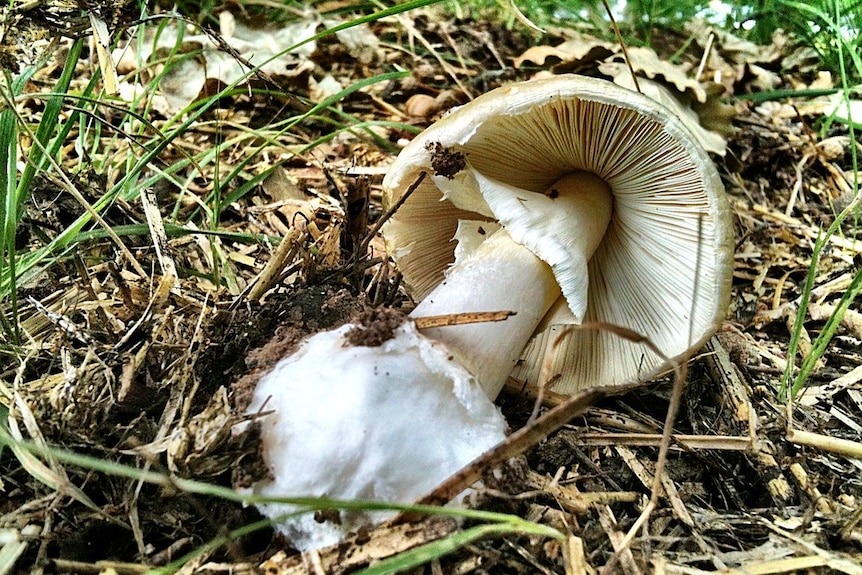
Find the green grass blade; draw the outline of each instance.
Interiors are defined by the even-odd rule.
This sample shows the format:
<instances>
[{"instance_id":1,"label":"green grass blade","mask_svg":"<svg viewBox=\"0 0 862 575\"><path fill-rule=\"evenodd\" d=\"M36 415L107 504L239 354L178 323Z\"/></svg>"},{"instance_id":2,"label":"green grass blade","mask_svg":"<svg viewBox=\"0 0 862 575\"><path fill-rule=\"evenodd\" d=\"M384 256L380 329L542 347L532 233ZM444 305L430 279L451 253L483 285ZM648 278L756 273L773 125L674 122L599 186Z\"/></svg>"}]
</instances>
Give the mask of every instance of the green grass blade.
<instances>
[{"instance_id":1,"label":"green grass blade","mask_svg":"<svg viewBox=\"0 0 862 575\"><path fill-rule=\"evenodd\" d=\"M208 110L219 102L223 94L233 90L249 76L267 62L264 62L219 92L201 101L178 115L184 119L160 139L128 169L114 186L93 204L93 210L99 213L119 195L134 195L139 188L136 184L139 176L171 142L184 133ZM0 298L7 296L16 277L29 275L42 264L75 244L78 235L92 218L89 214L84 214L62 231L47 245L24 256L18 263L16 275L9 278L0 276ZM273 56L274 59L304 44L352 27L421 7L435 4L441 0L414 0L387 8L355 19L325 30L294 45ZM340 98L375 81L385 81L403 76L410 72L396 72L380 75L373 79L366 79L346 89L341 94L325 100L314 107L308 113L287 124L286 131L304 118L332 105ZM62 125L69 130L75 122L69 120ZM224 185L236 174L231 173ZM212 214L212 218L218 218L220 214ZM52 141L59 142L59 136ZM46 148L50 154L52 147Z\"/></svg>"},{"instance_id":2,"label":"green grass blade","mask_svg":"<svg viewBox=\"0 0 862 575\"><path fill-rule=\"evenodd\" d=\"M417 505L393 504L379 501L341 500L319 497L269 497L241 494L229 488L162 474L56 448L40 446L31 442L15 440L0 426L0 448L7 444L18 453L31 453L51 458L55 461L114 476L123 477L189 493L216 497L243 504L273 502L299 506L298 514L323 509L391 510L430 515L450 515L484 523L390 558L362 572L366 575L392 573L436 559L480 538L496 535L516 533L552 538L562 541L565 536L554 528L531 522L514 515L495 512ZM250 524L225 536L218 537L199 547L174 563L150 572L162 575L167 575L181 569L187 562L215 549L242 535L262 528L271 524L270 519Z\"/></svg>"},{"instance_id":3,"label":"green grass blade","mask_svg":"<svg viewBox=\"0 0 862 575\"><path fill-rule=\"evenodd\" d=\"M43 146L32 146L29 159L23 171L18 185L19 195L28 196L32 179L39 170L45 169L47 163L41 148L44 148L47 154L52 156L57 153L64 142L69 132L76 122L74 117L69 119L61 126L59 121L64 99L75 73L76 68L84 43L83 39L78 39L70 47L62 73L51 95L47 100L34 138Z\"/></svg>"},{"instance_id":4,"label":"green grass blade","mask_svg":"<svg viewBox=\"0 0 862 575\"><path fill-rule=\"evenodd\" d=\"M850 149L853 179L852 183L854 202L839 214L825 232L815 243L807 276L799 301L794 328L787 351L787 365L782 376L778 396L781 401L791 399L802 389L835 333L847 309L856 297L862 285L859 272L855 275L850 287L842 296L838 304L813 344L810 352L803 360L798 373L794 378L795 360L809 303L817 266L827 239L839 231L844 220L851 215L856 219L859 214L859 169L857 147L851 144ZM844 55L849 54L858 77L862 78L862 56L858 53L862 39L859 28L844 30L844 24L848 22L843 13L841 0L825 0L824 4L831 9L831 14L814 3L804 3L791 0L780 0L780 4L808 17L824 29L824 33L834 45L841 85L842 101L847 108L848 116L847 126L851 143L856 141L856 131L850 108L850 96L852 88L845 65ZM827 118L824 129L828 127L833 118ZM856 12L856 25L862 19ZM854 237L857 232L854 225Z\"/></svg>"},{"instance_id":5,"label":"green grass blade","mask_svg":"<svg viewBox=\"0 0 862 575\"><path fill-rule=\"evenodd\" d=\"M845 53L849 56L854 65L857 78L862 78L862 55L858 52L862 39L858 26L861 19L856 11L855 21L853 20L854 11L845 11L842 6L842 0L825 0L821 6L816 2L800 2L793 0L778 0L779 8L784 10L784 13L803 17L795 29L820 55L825 62L835 66ZM819 32L815 26L820 27Z\"/></svg>"},{"instance_id":6,"label":"green grass blade","mask_svg":"<svg viewBox=\"0 0 862 575\"><path fill-rule=\"evenodd\" d=\"M822 250L825 245L825 238L829 236L828 232L825 236L821 235L816 239L802 292L799 299L793 331L788 346L787 355L787 363L781 381L778 393L779 400L783 402L793 396L788 394L790 383L795 367L795 359L802 333L804 323L816 274L816 270Z\"/></svg>"},{"instance_id":7,"label":"green grass blade","mask_svg":"<svg viewBox=\"0 0 862 575\"><path fill-rule=\"evenodd\" d=\"M17 118L13 109L7 108L0 112L0 193L2 197L0 204L0 262L0 278L14 278L16 274L16 262L17 258L16 241L17 225L22 206L18 194L16 159L17 159ZM0 309L0 318L2 318L2 326L7 338L14 345L18 345L20 339L17 306L17 287L15 282L11 280L9 296L9 313L10 317L6 317L5 310Z\"/></svg>"},{"instance_id":8,"label":"green grass blade","mask_svg":"<svg viewBox=\"0 0 862 575\"><path fill-rule=\"evenodd\" d=\"M5 445L24 451L48 456L59 462L108 475L130 479L194 494L211 496L238 503L282 503L304 507L306 511L329 509L393 510L413 513L456 516L479 521L503 523L520 532L559 538L563 535L553 528L541 525L504 513L422 505L398 504L378 501L362 500L343 500L324 497L274 497L240 493L230 488L142 469L91 456L53 447L43 446L27 441L17 441L8 434L4 428L0 426L0 446Z\"/></svg>"},{"instance_id":9,"label":"green grass blade","mask_svg":"<svg viewBox=\"0 0 862 575\"><path fill-rule=\"evenodd\" d=\"M8 93L4 91L3 96L6 105L0 113L0 283L15 278L17 260L16 237L18 220L23 212L24 201L19 193L19 184L17 172L18 132L14 101L15 96L21 93L34 74L43 66L49 55L47 50L43 58L34 65L26 68L13 80L6 72L6 85L11 88ZM13 345L18 345L20 338L17 316L17 284L13 281L9 281L10 291L5 294L0 293L0 302L9 297L10 317L5 314L6 310L0 308L0 330Z\"/></svg>"},{"instance_id":10,"label":"green grass blade","mask_svg":"<svg viewBox=\"0 0 862 575\"><path fill-rule=\"evenodd\" d=\"M319 40L335 33L341 31L360 25L376 21L380 19L399 14L420 8L430 6L441 2L444 0L411 0L367 15L358 17L327 29L321 32L303 40L286 49L281 53L288 53L308 43Z\"/></svg>"},{"instance_id":11,"label":"green grass blade","mask_svg":"<svg viewBox=\"0 0 862 575\"><path fill-rule=\"evenodd\" d=\"M234 530L225 535L219 536L207 542L174 561L162 567L148 571L145 575L170 575L180 570L188 563L229 543L254 532L270 527L272 523L270 520L266 519L249 524Z\"/></svg>"},{"instance_id":12,"label":"green grass blade","mask_svg":"<svg viewBox=\"0 0 862 575\"><path fill-rule=\"evenodd\" d=\"M781 100L795 98L814 98L836 94L840 91L837 87L827 89L784 89L764 91L734 95L730 99L735 100L750 101L759 104L764 102Z\"/></svg>"},{"instance_id":13,"label":"green grass blade","mask_svg":"<svg viewBox=\"0 0 862 575\"><path fill-rule=\"evenodd\" d=\"M792 388L791 395L795 396L804 386L814 369L817 362L823 355L827 346L834 336L846 312L862 289L862 268L856 274L849 287L843 294L837 305L835 310L830 316L820 333L813 343L810 352L803 361Z\"/></svg>"},{"instance_id":14,"label":"green grass blade","mask_svg":"<svg viewBox=\"0 0 862 575\"><path fill-rule=\"evenodd\" d=\"M305 112L293 118L282 126L278 132L272 136L271 140L264 141L254 150L247 154L225 177L222 181L223 186L229 185L250 163L254 161L266 147L272 145L274 139L290 130L307 119L334 105L352 94L368 86L378 83L401 79L410 75L408 71L395 71L381 74L361 80L326 98ZM223 203L227 205L239 198L236 194L230 194ZM206 204L212 205L215 196L213 192L207 199ZM213 218L219 218L221 214L213 214Z\"/></svg>"}]
</instances>

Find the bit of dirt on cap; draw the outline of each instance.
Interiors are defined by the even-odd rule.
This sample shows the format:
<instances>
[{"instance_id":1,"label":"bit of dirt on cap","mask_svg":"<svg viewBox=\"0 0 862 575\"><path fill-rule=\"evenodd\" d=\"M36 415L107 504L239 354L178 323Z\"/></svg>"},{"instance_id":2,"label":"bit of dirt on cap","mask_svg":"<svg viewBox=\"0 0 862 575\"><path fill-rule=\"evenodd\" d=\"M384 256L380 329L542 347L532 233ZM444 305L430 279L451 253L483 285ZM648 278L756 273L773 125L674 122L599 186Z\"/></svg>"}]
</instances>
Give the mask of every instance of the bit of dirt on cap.
<instances>
[{"instance_id":1,"label":"bit of dirt on cap","mask_svg":"<svg viewBox=\"0 0 862 575\"><path fill-rule=\"evenodd\" d=\"M431 161L431 165L435 175L443 176L451 180L455 175L464 170L466 163L466 156L463 152L455 151L449 148L444 147L440 142L430 142L426 145L426 149L432 154Z\"/></svg>"},{"instance_id":2,"label":"bit of dirt on cap","mask_svg":"<svg viewBox=\"0 0 862 575\"><path fill-rule=\"evenodd\" d=\"M348 331L345 336L350 345L354 346L377 347L381 345L386 341L394 337L394 330L402 324L405 318L401 311L387 308L369 308L362 311L355 319L356 327Z\"/></svg>"}]
</instances>

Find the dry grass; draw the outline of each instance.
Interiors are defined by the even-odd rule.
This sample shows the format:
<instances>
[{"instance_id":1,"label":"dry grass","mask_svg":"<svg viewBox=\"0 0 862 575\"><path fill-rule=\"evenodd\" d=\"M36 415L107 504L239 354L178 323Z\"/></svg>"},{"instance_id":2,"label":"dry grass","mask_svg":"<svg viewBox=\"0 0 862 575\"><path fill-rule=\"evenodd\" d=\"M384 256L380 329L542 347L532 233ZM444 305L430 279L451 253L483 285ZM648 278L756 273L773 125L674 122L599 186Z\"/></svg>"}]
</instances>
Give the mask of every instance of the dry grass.
<instances>
[{"instance_id":1,"label":"dry grass","mask_svg":"<svg viewBox=\"0 0 862 575\"><path fill-rule=\"evenodd\" d=\"M379 182L399 143L447 108L503 83L546 71L597 74L613 55L603 50L511 65L533 42L526 35L479 23L453 22L425 12L411 12L374 23L368 32L381 41L367 60L351 55L346 40L322 37L313 53L294 59L297 76L257 78L215 102L159 148L181 117L159 108L156 58L121 73L120 82L149 86L150 93L92 109L100 122L81 122L69 134L53 176L38 179L18 229L19 253L34 252L59 237L85 210L56 175L63 172L82 199L94 205L144 157L139 178L118 190L99 214L115 237L96 225L33 268L39 272L17 286L17 307L6 296L1 312L17 326L18 341L5 331L0 368L0 413L12 437L95 457L107 468L75 465L49 450L4 449L0 454L0 566L10 572L141 573L193 552L185 572L250 571L265 561L267 573L341 573L454 532L456 525L441 518L360 534L347 545L304 557L290 554L268 529L245 529L257 520L255 511L209 493L183 491L171 476L230 487L254 475L255 442L231 433L256 376L311 332L338 325L368 305L410 306L398 286L399 276L369 231L380 216ZM657 508L629 545L624 537L649 498L669 387L667 381L580 404L572 422L534 436L529 449L487 479L481 505L556 528L567 535L566 544L531 534L464 541L457 551L425 568L432 573L755 573L824 572L860 573L862 466L862 321L857 303L849 306L800 396L786 403L777 400L793 333L803 358L857 275L862 249L852 217L837 229L809 276L815 241L856 191L847 126L820 128L825 103L813 97L762 103L730 98L735 114L726 156L716 159L735 210L738 237L733 298L725 327L689 365L687 387ZM781 44L741 58L721 34L702 77L722 73L725 96L827 82L808 61L771 73L792 48ZM38 122L58 63L50 56L15 105L23 120ZM524 425L532 409L531 392L514 383L500 402L514 427ZM700 45L666 30L663 58L675 52L695 69L704 54ZM98 63L81 59L69 93L88 85ZM346 94L334 99L313 92L327 72ZM796 317L808 277L813 283L802 325ZM419 117L405 112L419 95L427 97ZM140 470L141 476L120 476L112 463ZM23 30L39 23L26 14L12 24ZM152 470L169 479L159 485L143 480ZM571 31L555 31L552 44L572 37ZM386 77L395 65L411 73Z\"/></svg>"}]
</instances>

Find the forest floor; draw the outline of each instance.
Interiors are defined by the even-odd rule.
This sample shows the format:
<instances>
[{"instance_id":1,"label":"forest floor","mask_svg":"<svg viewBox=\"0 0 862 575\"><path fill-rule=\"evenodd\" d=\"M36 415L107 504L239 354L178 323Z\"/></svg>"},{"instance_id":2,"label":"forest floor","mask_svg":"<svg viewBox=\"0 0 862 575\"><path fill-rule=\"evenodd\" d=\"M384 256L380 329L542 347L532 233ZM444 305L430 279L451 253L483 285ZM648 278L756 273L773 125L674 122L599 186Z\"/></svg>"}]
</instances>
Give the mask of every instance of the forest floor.
<instances>
[{"instance_id":1,"label":"forest floor","mask_svg":"<svg viewBox=\"0 0 862 575\"><path fill-rule=\"evenodd\" d=\"M34 252L60 236L87 211L65 183L99 211L105 225L92 224L38 265L16 289L19 343L4 339L0 394L8 434L58 451L0 448L0 572L140 573L165 564L186 572L346 573L459 529L441 518L416 522L419 535L370 530L333 549L302 556L266 527L242 530L260 519L255 509L210 493L184 489L179 477L231 488L251 471L254 443L232 434L254 380L308 334L345 323L368 306L412 307L379 238L367 236L381 215L380 182L401 145L447 110L501 85L544 75L574 73L611 79L628 73L618 43L582 30L554 28L542 36L522 27L456 19L433 8L388 17L307 43L217 99L206 99L236 80L226 63L290 44L345 20L312 12L279 27L225 13L218 34L204 35L171 18L138 26L138 38L115 53L120 95L93 107L68 134L56 169L37 175L16 233L19 253ZM479 506L558 528L568 543L517 533L472 542L414 572L441 573L762 573L817 572L862 573L862 314L853 303L834 327L828 320L859 276L862 248L852 215L827 240L811 273L816 240L854 198L853 153L846 123L828 123L837 81L804 50L779 34L770 46L757 46L695 21L681 30L656 30L650 47L631 50L635 72L663 83L699 120L733 208L736 240L732 298L722 330L691 361L657 508L628 546L621 542L648 500L672 382L666 378L599 401L508 464L481 496ZM14 104L23 122L36 125L72 47L43 15L25 14L7 22L4 52L8 68L49 53ZM794 332L799 363L826 331L826 346L795 400L778 400ZM526 424L534 401L514 381L497 401L514 430ZM82 94L98 69L97 51L85 42L67 93ZM169 132L173 138L148 159L139 181L100 203L137 161ZM167 66L173 57L205 47L220 37L221 47ZM263 280L265 266L279 252L284 258L275 277ZM86 104L69 97L63 104L64 121ZM268 238L292 237L292 249L281 253ZM5 295L3 312L8 319L14 307Z\"/></svg>"}]
</instances>

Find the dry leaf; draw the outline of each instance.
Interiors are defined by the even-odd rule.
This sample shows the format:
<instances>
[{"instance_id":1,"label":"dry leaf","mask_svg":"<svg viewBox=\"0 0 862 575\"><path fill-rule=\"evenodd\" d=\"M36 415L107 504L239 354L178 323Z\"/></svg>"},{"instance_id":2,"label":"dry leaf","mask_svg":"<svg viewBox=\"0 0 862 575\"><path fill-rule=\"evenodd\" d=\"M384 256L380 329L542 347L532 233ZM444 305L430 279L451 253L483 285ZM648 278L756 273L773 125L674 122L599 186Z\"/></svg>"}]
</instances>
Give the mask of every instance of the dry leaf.
<instances>
[{"instance_id":1,"label":"dry leaf","mask_svg":"<svg viewBox=\"0 0 862 575\"><path fill-rule=\"evenodd\" d=\"M557 68L564 67L568 72L576 67L588 65L593 62L600 61L614 54L619 49L615 44L591 38L580 38L567 41L557 46L537 46L529 48L519 57L514 59L514 68L519 68L527 61L543 67L548 58L555 58L560 60L560 64L556 65L554 72L561 73Z\"/></svg>"},{"instance_id":2,"label":"dry leaf","mask_svg":"<svg viewBox=\"0 0 862 575\"><path fill-rule=\"evenodd\" d=\"M702 103L706 101L707 95L702 85L696 80L688 76L688 68L684 66L679 66L660 59L653 49L642 47L630 47L628 51L628 57L634 71L650 79L663 78L665 84L673 85L681 92L689 94L696 101ZM625 73L630 73L620 54L612 62L608 62L599 66L601 72L614 78L615 82L617 78L622 72L620 66L625 67Z\"/></svg>"}]
</instances>

